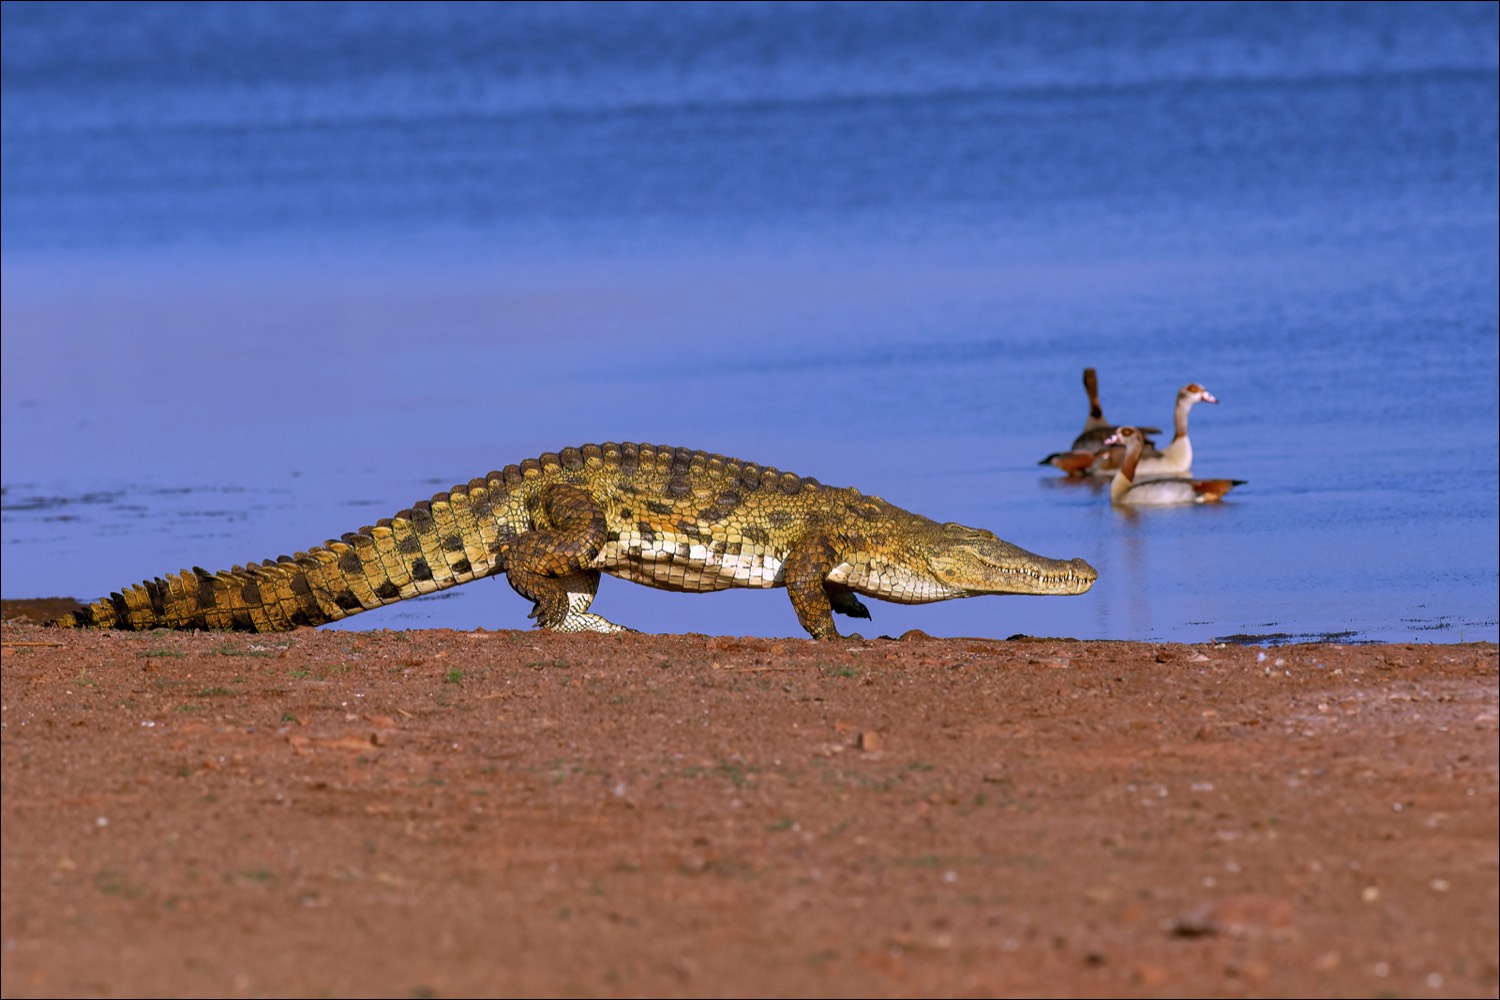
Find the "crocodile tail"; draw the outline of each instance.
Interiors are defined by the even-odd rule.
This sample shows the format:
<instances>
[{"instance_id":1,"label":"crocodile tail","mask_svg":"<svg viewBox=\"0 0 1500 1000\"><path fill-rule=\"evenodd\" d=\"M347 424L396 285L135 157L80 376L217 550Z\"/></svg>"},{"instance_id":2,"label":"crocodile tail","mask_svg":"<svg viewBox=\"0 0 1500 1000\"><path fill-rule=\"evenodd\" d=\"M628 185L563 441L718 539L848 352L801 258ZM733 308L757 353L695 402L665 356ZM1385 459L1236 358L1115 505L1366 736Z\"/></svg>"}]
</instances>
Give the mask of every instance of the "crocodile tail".
<instances>
[{"instance_id":1,"label":"crocodile tail","mask_svg":"<svg viewBox=\"0 0 1500 1000\"><path fill-rule=\"evenodd\" d=\"M491 473L366 527L297 554L217 572L196 568L134 585L49 622L55 627L143 630L158 628L273 632L323 624L408 598L444 589L504 570L499 544L513 532L504 515L505 488L502 473Z\"/></svg>"}]
</instances>

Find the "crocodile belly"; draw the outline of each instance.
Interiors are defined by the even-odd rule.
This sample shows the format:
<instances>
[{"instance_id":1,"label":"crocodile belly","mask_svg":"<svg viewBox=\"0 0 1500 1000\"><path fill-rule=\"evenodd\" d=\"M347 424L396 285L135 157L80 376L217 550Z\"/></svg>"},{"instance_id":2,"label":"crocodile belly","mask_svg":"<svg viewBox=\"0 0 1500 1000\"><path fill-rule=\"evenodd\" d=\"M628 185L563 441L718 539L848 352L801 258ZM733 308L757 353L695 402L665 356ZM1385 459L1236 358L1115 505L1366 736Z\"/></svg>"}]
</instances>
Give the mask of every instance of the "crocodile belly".
<instances>
[{"instance_id":1,"label":"crocodile belly","mask_svg":"<svg viewBox=\"0 0 1500 1000\"><path fill-rule=\"evenodd\" d=\"M736 588L768 588L778 586L783 560L764 546L747 543L737 546L692 540L679 536L658 534L649 540L641 537L623 538L607 543L593 563L593 568L630 581L662 589L690 592L705 592Z\"/></svg>"}]
</instances>

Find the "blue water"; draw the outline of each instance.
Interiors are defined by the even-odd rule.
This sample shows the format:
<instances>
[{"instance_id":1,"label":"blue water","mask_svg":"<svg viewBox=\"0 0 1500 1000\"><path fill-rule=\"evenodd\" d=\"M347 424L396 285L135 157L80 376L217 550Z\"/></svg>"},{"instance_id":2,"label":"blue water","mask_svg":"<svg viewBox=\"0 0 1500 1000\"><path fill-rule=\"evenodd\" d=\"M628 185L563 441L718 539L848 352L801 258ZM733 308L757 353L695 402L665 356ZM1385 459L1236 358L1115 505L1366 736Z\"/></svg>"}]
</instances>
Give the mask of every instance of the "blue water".
<instances>
[{"instance_id":1,"label":"blue water","mask_svg":"<svg viewBox=\"0 0 1500 1000\"><path fill-rule=\"evenodd\" d=\"M865 632L1172 640L1497 641L1500 360L1500 78L1496 4L679 4L34 4L4 3L0 186L4 597L95 596L186 565L218 568L306 548L509 462L584 441L641 440L706 448L865 490L933 517L984 526L1036 552L1092 561L1101 578L1088 596L988 598L915 608L876 603ZM1063 481L1036 461L1069 443L1086 417L1081 368L1096 366L1110 419L1168 426L1177 387L1199 380L1223 401L1192 413L1197 475L1247 479L1223 506L1121 514L1098 487ZM595 609L649 631L801 635L783 592L670 595L606 578ZM353 618L337 628L521 627L528 606L501 581L484 581Z\"/></svg>"}]
</instances>

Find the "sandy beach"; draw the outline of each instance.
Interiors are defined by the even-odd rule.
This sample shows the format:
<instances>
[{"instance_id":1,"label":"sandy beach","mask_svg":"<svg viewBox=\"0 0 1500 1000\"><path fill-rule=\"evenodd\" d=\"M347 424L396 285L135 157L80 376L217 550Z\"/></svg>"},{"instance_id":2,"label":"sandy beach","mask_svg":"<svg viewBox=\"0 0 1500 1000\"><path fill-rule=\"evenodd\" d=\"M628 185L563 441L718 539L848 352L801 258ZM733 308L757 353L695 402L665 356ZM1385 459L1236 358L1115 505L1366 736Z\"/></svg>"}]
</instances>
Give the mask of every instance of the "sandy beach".
<instances>
[{"instance_id":1,"label":"sandy beach","mask_svg":"<svg viewBox=\"0 0 1500 1000\"><path fill-rule=\"evenodd\" d=\"M12 618L3 627L3 976L5 996L734 996L1496 996L1497 980L1497 652L1492 644L1256 647L908 636L833 643L682 635L564 636L527 631L298 632L276 635L61 632Z\"/></svg>"}]
</instances>

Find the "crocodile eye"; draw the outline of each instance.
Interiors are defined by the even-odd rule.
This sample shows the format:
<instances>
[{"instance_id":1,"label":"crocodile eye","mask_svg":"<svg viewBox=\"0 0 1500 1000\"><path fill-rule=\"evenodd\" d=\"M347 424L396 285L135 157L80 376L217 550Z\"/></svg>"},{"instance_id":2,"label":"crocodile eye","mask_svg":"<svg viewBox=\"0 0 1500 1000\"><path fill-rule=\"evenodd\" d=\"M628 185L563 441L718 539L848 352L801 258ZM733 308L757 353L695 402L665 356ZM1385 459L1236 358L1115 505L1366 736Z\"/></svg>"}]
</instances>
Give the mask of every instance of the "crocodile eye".
<instances>
[{"instance_id":1,"label":"crocodile eye","mask_svg":"<svg viewBox=\"0 0 1500 1000\"><path fill-rule=\"evenodd\" d=\"M984 529L978 529L954 522L948 522L942 525L945 534L951 536L964 539L994 540L996 536L991 531Z\"/></svg>"}]
</instances>

